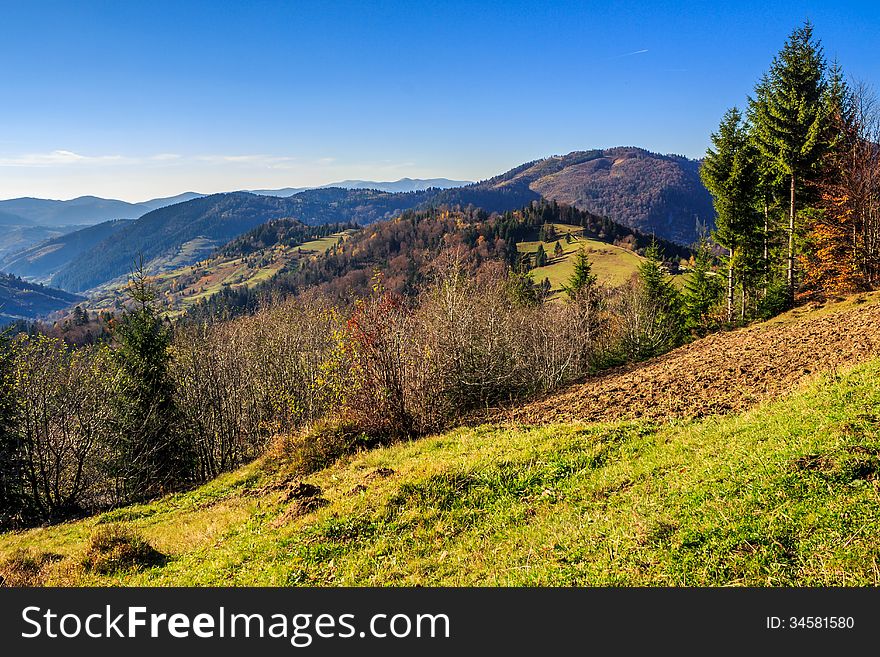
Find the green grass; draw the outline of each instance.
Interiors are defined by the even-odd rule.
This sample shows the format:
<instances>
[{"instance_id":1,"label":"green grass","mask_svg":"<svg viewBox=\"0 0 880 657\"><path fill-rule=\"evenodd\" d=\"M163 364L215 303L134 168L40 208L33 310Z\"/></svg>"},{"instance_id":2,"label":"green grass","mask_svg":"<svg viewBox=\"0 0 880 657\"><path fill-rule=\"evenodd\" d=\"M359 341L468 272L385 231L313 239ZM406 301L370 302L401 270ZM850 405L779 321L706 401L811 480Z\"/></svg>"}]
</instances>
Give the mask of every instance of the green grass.
<instances>
[{"instance_id":1,"label":"green grass","mask_svg":"<svg viewBox=\"0 0 880 657\"><path fill-rule=\"evenodd\" d=\"M270 249L271 261L264 266L251 268L248 264L248 258L206 257L217 248L215 243L202 239L193 240L184 245L174 259L154 260L149 265L166 268L153 277L154 282L163 298L167 298L166 293L173 290L175 294L166 309L169 316L179 315L187 308L206 298L213 296L228 286L234 288L251 287L269 279L298 258L319 256L341 239L357 231L347 230L319 239L308 241L296 247L275 246ZM102 286L94 291L88 305L89 310L103 310L111 307L116 298L125 298L126 281L120 280ZM193 265L179 266L181 262L189 262L202 257L208 259ZM200 272L195 282L180 284L185 280L192 278L196 272Z\"/></svg>"},{"instance_id":2,"label":"green grass","mask_svg":"<svg viewBox=\"0 0 880 657\"><path fill-rule=\"evenodd\" d=\"M289 504L266 485L286 480L284 464L253 464L193 491L82 521L0 537L0 559L20 548L63 555L50 566L49 582L104 585L873 585L880 583L880 392L880 360L843 374L826 377L784 399L740 415L658 426L643 422L533 427L478 426L356 455L310 477L329 504L304 516L288 519ZM96 528L118 522L144 537L169 559L164 566L100 575L75 569ZM377 476L380 467L394 470L389 476Z\"/></svg>"}]
</instances>

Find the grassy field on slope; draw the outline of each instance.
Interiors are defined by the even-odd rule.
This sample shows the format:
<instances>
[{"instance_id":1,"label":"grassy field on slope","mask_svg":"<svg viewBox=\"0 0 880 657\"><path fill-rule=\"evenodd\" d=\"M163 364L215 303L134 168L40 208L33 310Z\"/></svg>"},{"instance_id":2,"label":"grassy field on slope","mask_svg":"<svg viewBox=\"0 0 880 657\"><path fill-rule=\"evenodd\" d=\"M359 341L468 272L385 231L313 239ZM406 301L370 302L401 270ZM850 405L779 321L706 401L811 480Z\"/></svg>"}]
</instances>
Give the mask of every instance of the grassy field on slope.
<instances>
[{"instance_id":1,"label":"grassy field on slope","mask_svg":"<svg viewBox=\"0 0 880 657\"><path fill-rule=\"evenodd\" d=\"M210 297L219 292L225 287L252 287L263 281L268 280L283 268L288 267L298 259L318 256L354 231L343 231L323 238L305 242L297 246L274 245L261 254L242 257L215 256L191 265L182 266L158 273L153 280L169 315L176 316L202 299ZM96 289L87 305L89 310L107 310L122 304L127 297L126 282L117 281Z\"/></svg>"},{"instance_id":2,"label":"grassy field on slope","mask_svg":"<svg viewBox=\"0 0 880 657\"><path fill-rule=\"evenodd\" d=\"M551 296L556 296L562 293L565 285L569 283L574 270L574 256L580 248L584 248L599 282L611 286L623 284L638 272L639 266L645 259L630 250L605 242L584 236L582 227L555 223L554 226L560 238L549 242L525 241L517 244L517 248L520 253L535 253L542 243L548 258L547 265L532 269L531 274L534 281L539 284L546 278L550 281ZM682 287L686 274L671 277L678 287ZM553 255L557 240L564 251L559 255ZM565 237L566 233L572 235L572 241L567 243Z\"/></svg>"},{"instance_id":3,"label":"grassy field on slope","mask_svg":"<svg viewBox=\"0 0 880 657\"><path fill-rule=\"evenodd\" d=\"M643 422L551 425L542 427L485 425L355 455L304 480L317 488L305 489L282 468L255 463L194 491L82 521L0 537L0 560L23 549L42 558L47 583L128 585L879 585L880 553L880 360L822 378L785 398L736 415L660 425ZM85 573L80 565L92 532L113 522L131 527L168 557L163 566L98 575Z\"/></svg>"}]
</instances>

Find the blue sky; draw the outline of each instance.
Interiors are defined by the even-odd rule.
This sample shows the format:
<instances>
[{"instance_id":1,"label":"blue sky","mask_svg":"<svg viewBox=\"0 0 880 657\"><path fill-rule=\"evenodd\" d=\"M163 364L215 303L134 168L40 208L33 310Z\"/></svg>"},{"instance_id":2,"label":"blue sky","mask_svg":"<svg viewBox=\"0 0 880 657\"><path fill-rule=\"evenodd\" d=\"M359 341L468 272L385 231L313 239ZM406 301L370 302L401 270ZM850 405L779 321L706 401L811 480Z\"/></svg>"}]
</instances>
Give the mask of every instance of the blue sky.
<instances>
[{"instance_id":1,"label":"blue sky","mask_svg":"<svg viewBox=\"0 0 880 657\"><path fill-rule=\"evenodd\" d=\"M699 157L725 108L741 103L793 27L810 18L830 58L837 57L852 77L880 84L880 2L797 2L417 2L163 2L53 2L0 0L3 29L0 41L0 199L25 195L66 199L86 193L135 201L190 190L209 192L247 188L315 185L347 178L385 180L412 177L486 178L530 159L575 150L626 144Z\"/></svg>"}]
</instances>

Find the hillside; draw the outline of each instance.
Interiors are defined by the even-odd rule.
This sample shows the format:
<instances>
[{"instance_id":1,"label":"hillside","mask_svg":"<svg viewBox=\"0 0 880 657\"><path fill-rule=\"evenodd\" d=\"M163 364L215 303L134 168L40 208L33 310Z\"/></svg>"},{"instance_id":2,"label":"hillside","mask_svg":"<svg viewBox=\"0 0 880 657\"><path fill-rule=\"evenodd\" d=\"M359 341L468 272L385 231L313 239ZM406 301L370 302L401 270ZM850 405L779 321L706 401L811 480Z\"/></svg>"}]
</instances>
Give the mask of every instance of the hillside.
<instances>
[{"instance_id":1,"label":"hillside","mask_svg":"<svg viewBox=\"0 0 880 657\"><path fill-rule=\"evenodd\" d=\"M196 262L208 256L225 243L260 224L277 218L290 217L311 225L354 222L369 223L392 216L396 212L421 202L424 198L419 193L394 195L370 190L309 190L286 199L240 192L212 195L152 211L108 238L64 267L53 280L60 287L76 291L87 290L129 273L136 256L143 255L152 271L164 271Z\"/></svg>"},{"instance_id":2,"label":"hillside","mask_svg":"<svg viewBox=\"0 0 880 657\"><path fill-rule=\"evenodd\" d=\"M520 253L535 254L541 245L548 257L547 265L530 269L533 280L538 283L549 280L551 295L558 295L563 292L574 271L574 257L581 248L586 252L597 280L608 285L620 285L637 273L639 265L644 259L633 251L619 246L585 236L583 228L566 224L552 224L559 238L546 241L531 240L519 242L516 247ZM554 248L557 241L560 245L562 252L556 256Z\"/></svg>"},{"instance_id":3,"label":"hillside","mask_svg":"<svg viewBox=\"0 0 880 657\"><path fill-rule=\"evenodd\" d=\"M579 151L562 156L555 156L525 164L497 177L480 183L479 188L489 190L515 190L522 195L529 191L545 198L568 204L608 218L646 234L652 234L686 245L692 244L698 237L698 223L711 226L714 216L710 195L699 179L699 163L680 156L655 154L635 147L620 147L605 150Z\"/></svg>"},{"instance_id":4,"label":"hillside","mask_svg":"<svg viewBox=\"0 0 880 657\"><path fill-rule=\"evenodd\" d=\"M270 279L283 270L298 268L303 261L323 255L325 251L356 232L346 225L326 224L316 227L307 226L293 220L281 219L263 224L227 244L215 254L193 264L158 273L151 280L159 296L161 308L171 316L176 316L197 304L209 299L222 290L233 292L251 289ZM89 311L120 310L129 299L127 292L127 281L115 281L94 290L85 306Z\"/></svg>"},{"instance_id":5,"label":"hillside","mask_svg":"<svg viewBox=\"0 0 880 657\"><path fill-rule=\"evenodd\" d=\"M17 275L26 279L51 284L54 274L77 257L130 223L128 220L112 220L91 226L47 240L25 250L10 254L0 260L0 271Z\"/></svg>"},{"instance_id":6,"label":"hillside","mask_svg":"<svg viewBox=\"0 0 880 657\"><path fill-rule=\"evenodd\" d=\"M545 197L586 210L594 215L607 217L624 226L688 245L697 237L697 220L708 224L713 216L708 194L699 181L696 162L675 156L660 156L633 147L599 151L578 152L529 163L486 181L456 188L393 192L366 189L321 188L306 190L282 198L242 192L204 196L149 212L61 269L52 283L72 291L89 290L128 273L137 254L143 255L155 272L197 262L227 241L261 223L285 216L311 225L354 222L363 225L396 216L405 210L447 206L481 208L489 213L510 211ZM353 186L360 181L346 181Z\"/></svg>"},{"instance_id":7,"label":"hillside","mask_svg":"<svg viewBox=\"0 0 880 657\"><path fill-rule=\"evenodd\" d=\"M4 258L18 253L46 241L80 229L83 226L49 227L29 225L5 225L0 228L0 258Z\"/></svg>"},{"instance_id":8,"label":"hillside","mask_svg":"<svg viewBox=\"0 0 880 657\"><path fill-rule=\"evenodd\" d=\"M486 424L354 455L303 479L279 452L195 490L63 525L0 536L0 571L8 582L91 585L467 585L810 586L875 585L880 506L875 490L880 470L880 364L876 334L877 298L840 304L705 340L735 340L746 354L759 346L749 331L783 331L803 354L822 346L827 355L806 371L798 364L761 373L766 384L781 373L790 389L772 402L745 395L735 406L718 406L735 414L659 424L649 416L627 421L558 424L548 415L531 418L539 424ZM149 566L89 573L82 569L92 534L111 525L136 532L161 554ZM834 359L836 329L856 321L872 333L855 359L845 353ZM659 363L693 363L693 345L641 366L648 371ZM714 367L735 362L718 350L705 358ZM820 372L848 360L847 368Z\"/></svg>"},{"instance_id":9,"label":"hillside","mask_svg":"<svg viewBox=\"0 0 880 657\"><path fill-rule=\"evenodd\" d=\"M624 418L648 418L656 420L675 418L695 418L744 410L759 402L776 398L817 373L836 370L880 355L880 292L836 302L793 310L768 322L733 331L717 333L654 359L606 372L547 398L499 413L497 417L526 423L603 421Z\"/></svg>"},{"instance_id":10,"label":"hillside","mask_svg":"<svg viewBox=\"0 0 880 657\"><path fill-rule=\"evenodd\" d=\"M60 290L23 281L15 276L0 274L0 321L6 322L19 319L34 319L68 307L83 300L83 297Z\"/></svg>"}]
</instances>

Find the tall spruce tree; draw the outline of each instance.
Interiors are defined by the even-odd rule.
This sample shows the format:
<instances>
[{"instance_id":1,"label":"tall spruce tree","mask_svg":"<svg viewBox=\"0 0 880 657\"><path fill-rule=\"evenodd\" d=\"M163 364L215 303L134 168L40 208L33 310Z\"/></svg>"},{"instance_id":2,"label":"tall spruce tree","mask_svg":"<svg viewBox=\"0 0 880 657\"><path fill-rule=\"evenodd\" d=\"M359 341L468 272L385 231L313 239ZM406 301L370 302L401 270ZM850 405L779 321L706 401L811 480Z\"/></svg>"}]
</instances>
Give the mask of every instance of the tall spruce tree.
<instances>
[{"instance_id":1,"label":"tall spruce tree","mask_svg":"<svg viewBox=\"0 0 880 657\"><path fill-rule=\"evenodd\" d=\"M547 255L545 250L543 244L539 244L535 254L535 266L536 268L545 266L547 263Z\"/></svg>"},{"instance_id":2,"label":"tall spruce tree","mask_svg":"<svg viewBox=\"0 0 880 657\"><path fill-rule=\"evenodd\" d=\"M645 259L639 267L639 278L645 298L656 308L651 319L652 325L649 332L658 337L651 346L652 353L641 354L646 356L665 351L680 344L684 339L683 303L681 295L669 278L663 264L663 255L655 240L645 251Z\"/></svg>"},{"instance_id":3,"label":"tall spruce tree","mask_svg":"<svg viewBox=\"0 0 880 657\"><path fill-rule=\"evenodd\" d=\"M826 88L824 55L820 42L814 39L812 25L807 21L803 26L793 31L782 49L774 59L768 73L755 88L755 97L750 99L749 117L754 129L754 142L778 173L787 179L789 190L786 271L786 276L789 298L793 298L796 284L796 220L799 195L809 182L826 147L823 138L826 134L827 106L824 97Z\"/></svg>"},{"instance_id":4,"label":"tall spruce tree","mask_svg":"<svg viewBox=\"0 0 880 657\"><path fill-rule=\"evenodd\" d=\"M714 276L711 270L713 258L708 241L704 238L700 242L695 255L693 271L685 285L684 300L686 315L686 327L691 331L699 335L705 334L709 327L708 322L709 314L719 297L720 287L717 276Z\"/></svg>"},{"instance_id":5,"label":"tall spruce tree","mask_svg":"<svg viewBox=\"0 0 880 657\"><path fill-rule=\"evenodd\" d=\"M700 170L702 181L711 194L716 212L716 228L713 239L728 249L727 322L733 321L733 304L736 273L738 269L744 284L746 271L751 271L752 256L762 240L759 233L760 221L757 206L759 191L757 156L749 137L749 132L738 109L734 107L726 112L717 131L711 135L712 146L708 150Z\"/></svg>"},{"instance_id":6,"label":"tall spruce tree","mask_svg":"<svg viewBox=\"0 0 880 657\"><path fill-rule=\"evenodd\" d=\"M178 486L189 478L191 464L174 396L174 384L169 372L171 333L155 306L157 295L146 274L142 261L132 274L128 292L134 307L124 313L114 336L118 344L114 354L120 369L120 383L115 405L116 452L111 464L111 471L117 481L118 495L126 501L149 498Z\"/></svg>"},{"instance_id":7,"label":"tall spruce tree","mask_svg":"<svg viewBox=\"0 0 880 657\"><path fill-rule=\"evenodd\" d=\"M573 272L565 289L567 294L571 299L575 297L593 286L597 279L596 275L592 272L592 266L585 250L582 246L575 255Z\"/></svg>"}]
</instances>

